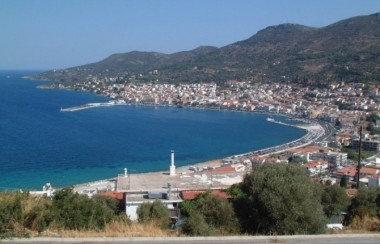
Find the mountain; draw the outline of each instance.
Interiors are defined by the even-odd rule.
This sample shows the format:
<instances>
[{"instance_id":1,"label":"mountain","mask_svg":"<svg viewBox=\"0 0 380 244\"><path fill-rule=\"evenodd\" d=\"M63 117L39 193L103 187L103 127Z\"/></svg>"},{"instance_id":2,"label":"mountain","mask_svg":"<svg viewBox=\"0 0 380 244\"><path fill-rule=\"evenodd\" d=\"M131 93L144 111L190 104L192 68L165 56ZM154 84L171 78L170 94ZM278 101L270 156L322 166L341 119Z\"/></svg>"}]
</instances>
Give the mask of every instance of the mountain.
<instances>
[{"instance_id":1,"label":"mountain","mask_svg":"<svg viewBox=\"0 0 380 244\"><path fill-rule=\"evenodd\" d=\"M294 24L284 24L268 27L258 32L250 38L219 48L207 46L202 46L193 50L169 54L153 52L134 52L114 54L99 62L57 71L51 71L34 76L33 79L44 79L56 81L79 81L89 76L112 77L137 77L141 81L178 82L208 82L212 81L220 83L234 79L260 81L277 81L282 80L295 82L322 83L336 80L353 81L380 81L380 13L350 18L321 28L315 28Z\"/></svg>"}]
</instances>

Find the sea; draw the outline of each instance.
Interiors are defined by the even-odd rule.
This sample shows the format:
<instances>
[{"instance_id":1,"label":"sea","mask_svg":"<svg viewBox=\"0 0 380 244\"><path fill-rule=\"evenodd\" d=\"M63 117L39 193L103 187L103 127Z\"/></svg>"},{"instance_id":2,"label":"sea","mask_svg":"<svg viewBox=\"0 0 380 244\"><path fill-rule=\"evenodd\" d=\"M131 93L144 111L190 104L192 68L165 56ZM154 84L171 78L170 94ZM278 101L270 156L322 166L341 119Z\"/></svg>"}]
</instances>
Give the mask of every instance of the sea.
<instances>
[{"instance_id":1,"label":"sea","mask_svg":"<svg viewBox=\"0 0 380 244\"><path fill-rule=\"evenodd\" d=\"M0 71L0 191L29 190L41 189L45 183L51 183L54 188L67 187L71 185L115 177L127 168L129 173L137 173L168 170L170 163L170 151L175 150L175 166L182 166L257 150L292 141L303 136L306 132L300 129L267 122L268 115L245 112L219 111L214 110L130 105L92 108L71 112L61 112L59 109L94 102L106 102L110 99L88 92L76 92L59 89L40 89L36 86L46 83L42 81L34 81L22 78L38 71Z\"/></svg>"}]
</instances>

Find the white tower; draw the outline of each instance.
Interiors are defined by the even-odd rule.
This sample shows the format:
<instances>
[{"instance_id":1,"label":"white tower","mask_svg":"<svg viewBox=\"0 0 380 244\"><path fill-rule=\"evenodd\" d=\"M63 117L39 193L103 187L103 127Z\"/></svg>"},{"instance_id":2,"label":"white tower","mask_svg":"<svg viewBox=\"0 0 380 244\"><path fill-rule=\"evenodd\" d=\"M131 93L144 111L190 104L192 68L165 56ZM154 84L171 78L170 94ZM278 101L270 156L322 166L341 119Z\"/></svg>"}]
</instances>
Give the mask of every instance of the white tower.
<instances>
[{"instance_id":1,"label":"white tower","mask_svg":"<svg viewBox=\"0 0 380 244\"><path fill-rule=\"evenodd\" d=\"M175 176L176 174L176 168L174 164L174 150L171 150L171 161L170 172L170 176Z\"/></svg>"}]
</instances>

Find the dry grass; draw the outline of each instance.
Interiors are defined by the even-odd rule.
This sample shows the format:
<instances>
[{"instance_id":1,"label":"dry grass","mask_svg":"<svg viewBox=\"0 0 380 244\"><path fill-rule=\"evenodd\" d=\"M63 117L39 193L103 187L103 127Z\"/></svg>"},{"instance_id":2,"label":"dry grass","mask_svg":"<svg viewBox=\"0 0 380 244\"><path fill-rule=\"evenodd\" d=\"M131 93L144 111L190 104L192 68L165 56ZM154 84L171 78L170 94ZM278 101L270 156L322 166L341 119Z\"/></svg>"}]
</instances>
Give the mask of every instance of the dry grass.
<instances>
[{"instance_id":1,"label":"dry grass","mask_svg":"<svg viewBox=\"0 0 380 244\"><path fill-rule=\"evenodd\" d=\"M105 229L100 231L92 231L60 230L54 230L50 229L43 232L39 234L35 233L31 234L33 236L58 237L76 238L97 237L170 237L177 236L177 233L171 231L165 230L160 229L155 223L149 223L145 224L133 223L131 224L114 221L106 225Z\"/></svg>"},{"instance_id":2,"label":"dry grass","mask_svg":"<svg viewBox=\"0 0 380 244\"><path fill-rule=\"evenodd\" d=\"M342 234L358 234L379 232L380 230L380 219L375 217L376 218L372 218L368 216L361 217L357 216L352 220L351 226L342 230L336 231L333 233Z\"/></svg>"}]
</instances>

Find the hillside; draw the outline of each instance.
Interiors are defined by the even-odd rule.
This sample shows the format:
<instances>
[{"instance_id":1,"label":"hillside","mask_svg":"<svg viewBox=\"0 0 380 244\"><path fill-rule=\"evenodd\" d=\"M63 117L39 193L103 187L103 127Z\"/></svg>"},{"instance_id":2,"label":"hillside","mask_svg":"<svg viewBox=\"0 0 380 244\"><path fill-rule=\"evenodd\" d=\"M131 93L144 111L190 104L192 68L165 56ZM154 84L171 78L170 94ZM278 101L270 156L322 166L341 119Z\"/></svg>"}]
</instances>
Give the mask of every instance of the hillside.
<instances>
[{"instance_id":1,"label":"hillside","mask_svg":"<svg viewBox=\"0 0 380 244\"><path fill-rule=\"evenodd\" d=\"M114 54L99 62L57 71L51 71L37 75L31 78L58 81L80 81L90 76L111 77L119 76L125 78L138 75L140 81L177 82L213 82L222 83L230 79L261 81L277 81L282 80L296 82L321 83L333 80L358 81L372 81L379 82L380 78L380 13L350 18L321 28L315 28L294 24L284 24L268 27L258 32L250 38L219 48L207 46L202 46L194 50L168 54L153 52L134 52Z\"/></svg>"}]
</instances>

